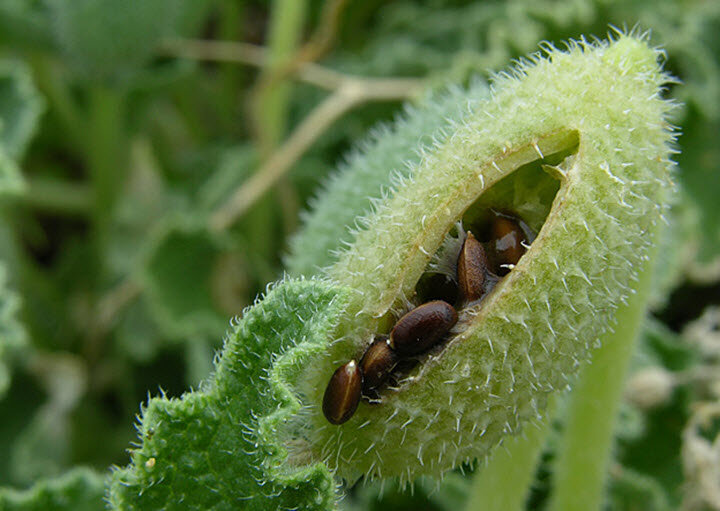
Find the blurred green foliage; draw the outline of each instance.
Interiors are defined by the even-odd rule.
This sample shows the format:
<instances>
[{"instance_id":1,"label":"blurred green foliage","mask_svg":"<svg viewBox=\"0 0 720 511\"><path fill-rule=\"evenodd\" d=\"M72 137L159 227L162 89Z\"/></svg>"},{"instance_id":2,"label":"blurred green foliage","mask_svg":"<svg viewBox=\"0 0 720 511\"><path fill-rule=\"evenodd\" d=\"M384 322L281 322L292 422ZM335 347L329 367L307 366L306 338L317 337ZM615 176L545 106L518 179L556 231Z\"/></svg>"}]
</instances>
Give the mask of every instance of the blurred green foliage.
<instances>
[{"instance_id":1,"label":"blurred green foliage","mask_svg":"<svg viewBox=\"0 0 720 511\"><path fill-rule=\"evenodd\" d=\"M205 377L231 317L240 313L266 285L283 275L282 261L302 210L328 181L328 174L368 129L397 115L400 103L370 103L351 111L322 134L273 191L254 203L245 216L224 232L209 232L206 219L259 167L258 133L251 110L260 73L255 67L178 58L165 45L172 38L191 37L265 44L274 3L245 0L6 0L0 4L0 484L30 490L0 490L0 509L102 509L102 477L83 469L61 475L76 465L87 465L104 474L110 466L127 464L126 448L136 436L132 425L140 403L160 389L175 397ZM430 89L487 77L546 40L559 45L566 38L606 33L609 25L652 29L652 42L667 49L667 69L683 82L666 92L683 103L673 122L681 128L678 180L683 190L670 217L652 322L641 346L653 364L681 376L669 401L652 410L631 409L621 420L609 501L613 509L674 508L682 501L681 433L696 400L709 399L707 389L686 375L704 356L681 332L707 305L720 302L720 152L716 139L720 126L720 2L697 0L513 0L509 1L399 0L390 2L349 0L340 15L337 36L319 63L339 71L366 76L427 78ZM450 509L463 505L468 478L453 472L438 489L419 481L414 494L369 486L351 490L344 504L353 509ZM283 76L290 89L284 124L295 127L327 93ZM324 2L308 0L302 41L322 26ZM530 504L540 506L546 497L552 451L548 451ZM292 263L293 271L312 272L312 257ZM429 131L441 126L443 119L433 119ZM402 153L398 164L415 156ZM73 508L61 504L77 497Z\"/></svg>"}]
</instances>

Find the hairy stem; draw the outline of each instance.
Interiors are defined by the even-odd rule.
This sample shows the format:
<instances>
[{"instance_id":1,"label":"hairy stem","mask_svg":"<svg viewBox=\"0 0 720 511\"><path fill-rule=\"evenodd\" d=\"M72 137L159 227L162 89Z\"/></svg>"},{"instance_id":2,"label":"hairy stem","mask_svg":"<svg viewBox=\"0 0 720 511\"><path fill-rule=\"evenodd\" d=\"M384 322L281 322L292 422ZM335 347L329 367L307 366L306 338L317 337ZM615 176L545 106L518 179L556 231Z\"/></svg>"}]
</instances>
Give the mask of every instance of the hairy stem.
<instances>
[{"instance_id":1,"label":"hairy stem","mask_svg":"<svg viewBox=\"0 0 720 511\"><path fill-rule=\"evenodd\" d=\"M523 511L549 429L555 407L553 402L549 407L544 419L536 424L528 424L522 435L511 438L496 450L489 460L487 466L480 469L472 484L472 488L465 507L465 511Z\"/></svg>"},{"instance_id":2,"label":"hairy stem","mask_svg":"<svg viewBox=\"0 0 720 511\"><path fill-rule=\"evenodd\" d=\"M555 484L548 509L552 511L598 510L602 508L605 482L613 445L613 430L629 364L647 308L655 249L651 258L647 260L634 287L635 293L630 296L627 303L618 309L616 331L606 334L601 346L594 354L590 363L580 375L572 393L564 435L554 469Z\"/></svg>"}]
</instances>

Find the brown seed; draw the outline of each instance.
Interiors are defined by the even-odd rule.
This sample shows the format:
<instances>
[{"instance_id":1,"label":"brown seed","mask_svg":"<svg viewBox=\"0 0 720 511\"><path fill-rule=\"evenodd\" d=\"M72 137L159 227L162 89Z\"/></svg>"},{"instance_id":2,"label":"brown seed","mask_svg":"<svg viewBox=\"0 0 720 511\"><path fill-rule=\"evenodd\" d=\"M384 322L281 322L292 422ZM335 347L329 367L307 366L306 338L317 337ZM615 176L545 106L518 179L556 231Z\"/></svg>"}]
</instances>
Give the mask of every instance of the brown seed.
<instances>
[{"instance_id":1,"label":"brown seed","mask_svg":"<svg viewBox=\"0 0 720 511\"><path fill-rule=\"evenodd\" d=\"M488 261L483 246L475 238L472 233L468 231L458 258L457 268L458 282L463 299L467 301L472 301L480 299L483 295L485 291L486 274L488 267Z\"/></svg>"},{"instance_id":2,"label":"brown seed","mask_svg":"<svg viewBox=\"0 0 720 511\"><path fill-rule=\"evenodd\" d=\"M349 420L354 413L359 403L361 392L363 377L361 372L355 360L352 360L341 366L335 371L330 379L325 392L323 400L323 412L327 420L332 424L339 425Z\"/></svg>"},{"instance_id":3,"label":"brown seed","mask_svg":"<svg viewBox=\"0 0 720 511\"><path fill-rule=\"evenodd\" d=\"M363 392L365 393L382 385L386 380L397 363L398 358L394 350L390 345L388 336L378 336L368 348L360 361L360 368L363 375Z\"/></svg>"},{"instance_id":4,"label":"brown seed","mask_svg":"<svg viewBox=\"0 0 720 511\"><path fill-rule=\"evenodd\" d=\"M518 221L506 215L496 213L492 226L492 231L493 245L498 274L503 275L507 274L511 270L505 265L515 265L526 251L527 239Z\"/></svg>"},{"instance_id":5,"label":"brown seed","mask_svg":"<svg viewBox=\"0 0 720 511\"><path fill-rule=\"evenodd\" d=\"M390 334L390 345L400 357L410 356L425 352L442 340L442 339L457 321L458 317L454 308L446 302L439 300L435 300L424 304L408 312L398 320Z\"/></svg>"}]
</instances>

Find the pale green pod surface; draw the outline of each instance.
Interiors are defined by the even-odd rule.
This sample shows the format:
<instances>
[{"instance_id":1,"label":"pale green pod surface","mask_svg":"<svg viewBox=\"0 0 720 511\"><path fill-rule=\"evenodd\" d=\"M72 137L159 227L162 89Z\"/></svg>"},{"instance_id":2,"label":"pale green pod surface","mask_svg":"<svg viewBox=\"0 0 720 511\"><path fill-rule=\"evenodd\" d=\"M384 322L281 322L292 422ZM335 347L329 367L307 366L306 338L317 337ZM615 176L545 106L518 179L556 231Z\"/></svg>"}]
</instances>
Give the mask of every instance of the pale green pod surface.
<instances>
[{"instance_id":1,"label":"pale green pod surface","mask_svg":"<svg viewBox=\"0 0 720 511\"><path fill-rule=\"evenodd\" d=\"M479 102L489 96L489 89L485 83L476 81L466 90L456 86L421 99L418 106L407 106L392 125L384 125L374 130L368 137L347 159L336 174L331 177L321 193L312 203L312 214L305 214L304 228L292 240L290 253L286 259L287 271L293 275L311 275L336 261L340 247L351 242L358 218L365 214L393 188L392 183L406 178L421 158L423 153L440 140L444 140L477 106Z\"/></svg>"},{"instance_id":2,"label":"pale green pod surface","mask_svg":"<svg viewBox=\"0 0 720 511\"><path fill-rule=\"evenodd\" d=\"M363 221L351 245L326 272L331 280L352 290L352 297L327 349L301 371L292 382L304 405L282 433L293 464L322 461L344 479L398 476L402 482L424 475L439 475L465 461L483 457L507 435L518 433L527 422L542 418L549 393L566 388L602 334L612 327L615 309L628 298L631 285L647 255L672 190L670 152L674 136L665 118L672 105L660 96L667 79L658 62L660 55L642 38L631 34L606 42L569 44L565 52L548 46L543 54L517 64L513 72L495 77L492 97L478 102L449 135L430 148ZM422 301L415 288L461 220L469 224L490 208L515 210L538 234L529 251L483 302L460 311L460 321L443 347L426 356L395 385L381 392L381 404L361 403L352 419L339 426L328 424L320 409L326 384L338 365L361 355L375 333L387 333L399 314Z\"/></svg>"}]
</instances>

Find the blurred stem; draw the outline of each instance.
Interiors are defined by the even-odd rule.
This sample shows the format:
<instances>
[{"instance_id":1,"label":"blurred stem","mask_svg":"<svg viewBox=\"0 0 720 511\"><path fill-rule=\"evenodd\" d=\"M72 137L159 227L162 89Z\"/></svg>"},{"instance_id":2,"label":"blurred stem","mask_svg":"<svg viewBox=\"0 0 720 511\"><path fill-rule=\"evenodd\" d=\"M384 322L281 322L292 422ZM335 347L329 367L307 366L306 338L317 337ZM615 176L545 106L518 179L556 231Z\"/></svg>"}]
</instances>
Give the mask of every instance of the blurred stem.
<instances>
[{"instance_id":1,"label":"blurred stem","mask_svg":"<svg viewBox=\"0 0 720 511\"><path fill-rule=\"evenodd\" d=\"M563 437L554 467L554 486L548 509L552 511L590 511L603 509L606 476L610 461L613 442L613 430L629 364L646 312L655 255L657 251L654 249L651 257L646 261L627 303L617 310L615 332L608 332L602 340L601 347L596 350L591 361L580 374L571 394L567 420Z\"/></svg>"},{"instance_id":2,"label":"blurred stem","mask_svg":"<svg viewBox=\"0 0 720 511\"><path fill-rule=\"evenodd\" d=\"M89 91L89 112L88 125L85 136L86 140L86 161L93 188L93 216L96 232L101 247L108 228L112 211L122 183L124 132L124 97L122 93L102 86L97 86Z\"/></svg>"},{"instance_id":3,"label":"blurred stem","mask_svg":"<svg viewBox=\"0 0 720 511\"><path fill-rule=\"evenodd\" d=\"M36 76L36 83L43 93L49 100L55 113L65 129L65 133L74 148L82 148L84 139L84 127L77 104L61 75L58 67L53 59L44 55L40 55L33 60L33 69Z\"/></svg>"},{"instance_id":4,"label":"blurred stem","mask_svg":"<svg viewBox=\"0 0 720 511\"><path fill-rule=\"evenodd\" d=\"M286 80L276 80L272 77L281 70L295 53L305 19L307 5L305 0L273 0L272 15L270 23L268 43L268 57L262 74L259 81L253 104L253 112L260 156L264 160L269 155L282 138L286 126L288 105L291 89Z\"/></svg>"},{"instance_id":5,"label":"blurred stem","mask_svg":"<svg viewBox=\"0 0 720 511\"><path fill-rule=\"evenodd\" d=\"M238 91L243 88L242 79L248 70L226 63L220 67L218 76L219 92L215 100L217 109L225 113L221 118L223 122L223 131L229 133L238 133L239 136L242 131L241 124L237 122L237 115L239 110L237 101ZM243 2L222 2L217 6L220 12L218 34L222 39L234 41L243 38L242 22L249 7Z\"/></svg>"},{"instance_id":6,"label":"blurred stem","mask_svg":"<svg viewBox=\"0 0 720 511\"><path fill-rule=\"evenodd\" d=\"M473 480L465 511L520 511L524 509L530 488L533 481L555 408L555 402L552 397L543 420L536 424L526 424L521 435L509 438L501 446L497 447L489 460L487 466L479 468Z\"/></svg>"},{"instance_id":7,"label":"blurred stem","mask_svg":"<svg viewBox=\"0 0 720 511\"><path fill-rule=\"evenodd\" d=\"M286 129L291 86L287 79L278 75L280 71L295 54L300 38L306 15L306 0L273 0L268 40L268 57L256 87L252 105L255 135L261 162L265 161L272 153L283 137ZM277 206L273 203L266 203L253 217L249 234L255 245L262 253L271 254L277 249L273 245L275 239L270 233L276 232L272 225L273 211ZM297 211L287 212L294 201L288 203L283 201L278 205L286 218L290 214L295 215ZM284 184L286 194L294 194L287 183Z\"/></svg>"},{"instance_id":8,"label":"blurred stem","mask_svg":"<svg viewBox=\"0 0 720 511\"><path fill-rule=\"evenodd\" d=\"M30 207L61 214L76 215L86 215L93 208L93 196L90 188L83 183L71 182L54 178L31 177L27 178L29 184L27 193L20 195L18 199Z\"/></svg>"},{"instance_id":9,"label":"blurred stem","mask_svg":"<svg viewBox=\"0 0 720 511\"><path fill-rule=\"evenodd\" d=\"M261 46L241 42L182 39L175 39L165 43L163 47L165 54L180 58L220 62L229 62L259 67L264 67L268 57L268 50ZM342 86L345 81L353 79L358 80L362 77L354 77L325 67L312 62L304 62L288 76L303 82L328 90L335 90Z\"/></svg>"},{"instance_id":10,"label":"blurred stem","mask_svg":"<svg viewBox=\"0 0 720 511\"><path fill-rule=\"evenodd\" d=\"M348 78L338 90L328 97L309 114L293 132L282 146L246 181L213 214L210 220L211 228L215 230L222 230L228 228L274 185L282 178L296 160L340 117L359 104L373 100L400 100L409 98L419 93L423 85L423 81L419 79L362 79Z\"/></svg>"}]
</instances>

